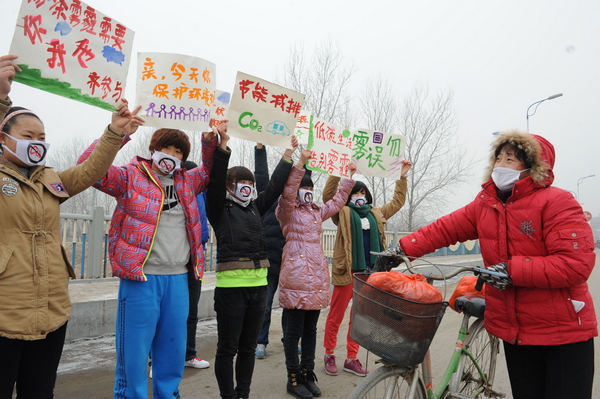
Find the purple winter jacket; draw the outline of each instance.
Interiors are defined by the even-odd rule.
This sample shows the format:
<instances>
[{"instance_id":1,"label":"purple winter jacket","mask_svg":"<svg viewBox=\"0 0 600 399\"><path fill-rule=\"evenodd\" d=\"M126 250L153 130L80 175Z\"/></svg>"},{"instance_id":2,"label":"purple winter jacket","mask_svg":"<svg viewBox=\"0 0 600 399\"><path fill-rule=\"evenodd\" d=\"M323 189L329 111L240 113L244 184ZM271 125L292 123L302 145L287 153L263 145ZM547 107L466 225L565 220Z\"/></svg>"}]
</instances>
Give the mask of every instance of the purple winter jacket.
<instances>
[{"instance_id":1,"label":"purple winter jacket","mask_svg":"<svg viewBox=\"0 0 600 399\"><path fill-rule=\"evenodd\" d=\"M339 190L332 200L328 201L321 207L313 203L309 204L297 201L297 193L305 170L294 165L276 210L276 215L280 223L286 242L283 251L281 268L279 280L279 303L281 307L290 309L317 310L327 307L330 301L330 276L328 264L321 246L320 238L323 222L338 212L344 206L355 181L348 179L342 180Z\"/></svg>"}]
</instances>

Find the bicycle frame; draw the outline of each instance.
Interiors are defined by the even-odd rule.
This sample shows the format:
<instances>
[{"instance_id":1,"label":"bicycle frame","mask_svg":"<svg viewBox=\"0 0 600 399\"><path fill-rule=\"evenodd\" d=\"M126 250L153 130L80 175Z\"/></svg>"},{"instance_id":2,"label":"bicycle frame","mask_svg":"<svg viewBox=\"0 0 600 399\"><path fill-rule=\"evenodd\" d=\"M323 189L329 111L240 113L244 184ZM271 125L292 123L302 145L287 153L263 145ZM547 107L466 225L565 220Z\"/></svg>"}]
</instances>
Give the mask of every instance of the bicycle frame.
<instances>
[{"instance_id":1,"label":"bicycle frame","mask_svg":"<svg viewBox=\"0 0 600 399\"><path fill-rule=\"evenodd\" d=\"M423 362L419 366L422 376L422 380L425 385L425 389L428 399L440 399L449 386L451 392L457 391L460 377L457 373L461 356L465 355L469 357L475 366L479 374L485 383L478 394L484 391L488 381L483 371L472 354L463 346L468 333L469 322L470 316L464 314L455 346L454 352L450 360L440 383L433 387L433 380L431 370L431 361L430 352L428 351ZM418 369L413 375L412 387L410 398L418 381Z\"/></svg>"}]
</instances>

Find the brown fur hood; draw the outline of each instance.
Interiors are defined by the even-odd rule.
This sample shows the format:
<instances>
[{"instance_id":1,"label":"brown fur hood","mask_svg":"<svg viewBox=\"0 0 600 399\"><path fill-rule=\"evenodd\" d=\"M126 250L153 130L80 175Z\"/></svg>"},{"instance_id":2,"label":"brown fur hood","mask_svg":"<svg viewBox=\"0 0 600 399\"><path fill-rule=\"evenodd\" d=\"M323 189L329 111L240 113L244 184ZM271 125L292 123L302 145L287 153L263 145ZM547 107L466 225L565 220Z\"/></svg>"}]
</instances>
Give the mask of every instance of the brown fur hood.
<instances>
[{"instance_id":1,"label":"brown fur hood","mask_svg":"<svg viewBox=\"0 0 600 399\"><path fill-rule=\"evenodd\" d=\"M485 175L485 181L489 181L496 159L496 149L507 143L515 147L523 150L527 156L527 160L531 165L529 172L532 179L535 183L543 186L547 186L551 185L554 179L553 169L555 158L555 153L553 145L543 137L514 130L501 133L492 144L488 168Z\"/></svg>"}]
</instances>

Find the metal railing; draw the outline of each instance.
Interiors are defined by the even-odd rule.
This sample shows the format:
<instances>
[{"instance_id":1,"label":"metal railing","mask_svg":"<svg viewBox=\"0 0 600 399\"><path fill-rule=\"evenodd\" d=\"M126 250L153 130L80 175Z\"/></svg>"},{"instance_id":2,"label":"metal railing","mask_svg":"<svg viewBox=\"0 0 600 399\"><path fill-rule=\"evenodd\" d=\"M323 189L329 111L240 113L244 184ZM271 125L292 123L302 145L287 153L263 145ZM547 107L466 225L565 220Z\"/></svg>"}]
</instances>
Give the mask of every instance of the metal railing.
<instances>
[{"instance_id":1,"label":"metal railing","mask_svg":"<svg viewBox=\"0 0 600 399\"><path fill-rule=\"evenodd\" d=\"M98 207L93 209L91 214L79 214L61 213L60 217L61 221L62 244L70 255L72 265L78 278L103 278L112 276L108 254L108 234L111 216L104 214L103 208ZM457 244L438 250L430 256L461 255L480 253L479 242L476 240ZM213 271L216 264L216 239L213 229L209 227L209 238L205 248L205 271ZM330 264L332 261L337 229L323 229L321 237L321 243L324 253ZM400 238L410 233L404 232L386 231L387 247L396 246Z\"/></svg>"}]
</instances>

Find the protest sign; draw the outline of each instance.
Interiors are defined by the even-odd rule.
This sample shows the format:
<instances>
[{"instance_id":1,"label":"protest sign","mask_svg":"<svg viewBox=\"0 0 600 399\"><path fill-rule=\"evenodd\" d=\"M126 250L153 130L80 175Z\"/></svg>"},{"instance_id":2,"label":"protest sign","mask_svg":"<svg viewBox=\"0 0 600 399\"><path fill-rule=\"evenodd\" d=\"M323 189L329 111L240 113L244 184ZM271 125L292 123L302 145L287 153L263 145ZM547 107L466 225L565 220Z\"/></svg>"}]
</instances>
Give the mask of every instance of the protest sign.
<instances>
[{"instance_id":1,"label":"protest sign","mask_svg":"<svg viewBox=\"0 0 600 399\"><path fill-rule=\"evenodd\" d=\"M307 165L308 169L335 176L350 178L349 169L352 156L352 133L347 129L341 129L332 124L328 123L313 116L308 117L309 133L308 148L312 150L313 154Z\"/></svg>"},{"instance_id":2,"label":"protest sign","mask_svg":"<svg viewBox=\"0 0 600 399\"><path fill-rule=\"evenodd\" d=\"M366 129L358 129L353 132L352 143L353 157L356 161L358 173L367 176L372 176L399 179L402 166L401 162L404 158L404 151L406 143L405 137Z\"/></svg>"},{"instance_id":3,"label":"protest sign","mask_svg":"<svg viewBox=\"0 0 600 399\"><path fill-rule=\"evenodd\" d=\"M311 115L305 111L301 111L297 120L294 133L296 136L300 145L307 145L309 141L310 119Z\"/></svg>"},{"instance_id":4,"label":"protest sign","mask_svg":"<svg viewBox=\"0 0 600 399\"><path fill-rule=\"evenodd\" d=\"M80 0L23 0L19 12L10 52L19 56L17 62L22 71L16 74L15 81L46 91L105 109L114 110L124 92L134 35L133 31L120 22L109 17Z\"/></svg>"},{"instance_id":5,"label":"protest sign","mask_svg":"<svg viewBox=\"0 0 600 399\"><path fill-rule=\"evenodd\" d=\"M143 114L147 126L166 127L199 131L209 130L212 106L215 101L215 64L197 57L166 53L138 53L138 67L136 91L136 103L142 106Z\"/></svg>"},{"instance_id":6,"label":"protest sign","mask_svg":"<svg viewBox=\"0 0 600 399\"><path fill-rule=\"evenodd\" d=\"M289 147L290 137L293 132L304 101L305 95L259 78L238 71L227 118L229 120L228 131L231 136L265 144L283 147Z\"/></svg>"},{"instance_id":7,"label":"protest sign","mask_svg":"<svg viewBox=\"0 0 600 399\"><path fill-rule=\"evenodd\" d=\"M226 120L226 116L228 112L231 95L230 93L218 90L217 89L214 103L213 103L211 110L211 114L213 121L214 126L218 126L222 121Z\"/></svg>"}]
</instances>

